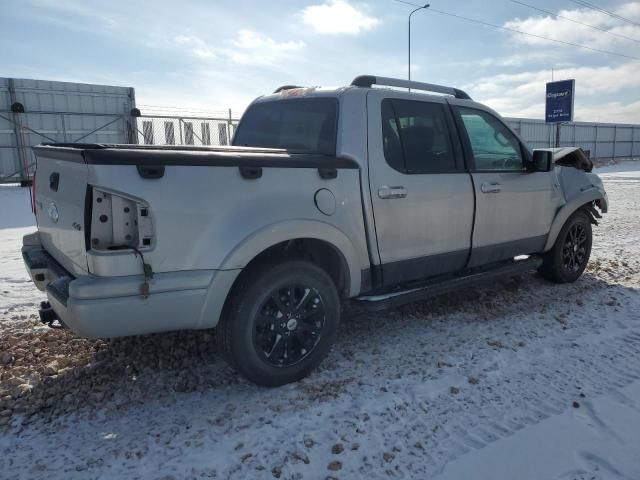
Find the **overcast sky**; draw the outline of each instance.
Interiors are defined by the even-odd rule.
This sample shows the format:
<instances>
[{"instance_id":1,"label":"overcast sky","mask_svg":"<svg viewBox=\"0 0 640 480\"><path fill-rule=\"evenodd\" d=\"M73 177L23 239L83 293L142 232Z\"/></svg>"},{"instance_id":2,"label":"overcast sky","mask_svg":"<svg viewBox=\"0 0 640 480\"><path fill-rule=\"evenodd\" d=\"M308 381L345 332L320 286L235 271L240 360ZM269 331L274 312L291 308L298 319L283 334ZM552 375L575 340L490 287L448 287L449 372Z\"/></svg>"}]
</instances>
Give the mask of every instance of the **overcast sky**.
<instances>
[{"instance_id":1,"label":"overcast sky","mask_svg":"<svg viewBox=\"0 0 640 480\"><path fill-rule=\"evenodd\" d=\"M45 79L133 86L143 111L150 105L212 111L230 108L240 112L252 99L283 84L336 86L348 84L359 73L407 78L407 13L413 8L392 0L360 1L333 0L299 1L111 0L107 1L73 0L4 0L0 9L0 76ZM544 118L544 83L550 80L553 67L555 79L576 78L575 116L577 120L640 123L640 61L553 43L468 22L428 10L413 15L412 75L413 79L459 87L506 116ZM432 8L531 33L640 58L640 1L589 0L593 4L636 22L629 23L578 5L571 0L520 0L525 3L607 31L614 35L544 14L509 0L432 0Z\"/></svg>"}]
</instances>

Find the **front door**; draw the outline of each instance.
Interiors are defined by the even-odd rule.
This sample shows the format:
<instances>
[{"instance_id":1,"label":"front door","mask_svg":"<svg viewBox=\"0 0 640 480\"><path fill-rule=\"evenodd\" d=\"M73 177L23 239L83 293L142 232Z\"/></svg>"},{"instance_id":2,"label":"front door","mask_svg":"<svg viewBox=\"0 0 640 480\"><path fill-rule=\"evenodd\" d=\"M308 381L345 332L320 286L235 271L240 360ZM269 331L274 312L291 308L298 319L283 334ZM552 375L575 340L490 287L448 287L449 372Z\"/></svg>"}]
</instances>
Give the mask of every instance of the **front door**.
<instances>
[{"instance_id":1,"label":"front door","mask_svg":"<svg viewBox=\"0 0 640 480\"><path fill-rule=\"evenodd\" d=\"M464 268L470 252L473 219L474 193L470 175L465 171L461 148L455 132L453 117L443 97L423 95L424 99L417 100L416 95L372 89L367 96L368 113L369 181L379 253L382 265L383 283L389 285L450 272Z\"/></svg>"},{"instance_id":2,"label":"front door","mask_svg":"<svg viewBox=\"0 0 640 480\"><path fill-rule=\"evenodd\" d=\"M463 124L463 141L469 151L471 170L475 188L476 206L476 216L473 237L473 249L469 266L475 266L511 258L518 255L542 252L556 209L557 193L553 186L553 172L527 172L524 159L529 154L516 135L495 115L482 109L460 106L456 108L459 124Z\"/></svg>"}]
</instances>

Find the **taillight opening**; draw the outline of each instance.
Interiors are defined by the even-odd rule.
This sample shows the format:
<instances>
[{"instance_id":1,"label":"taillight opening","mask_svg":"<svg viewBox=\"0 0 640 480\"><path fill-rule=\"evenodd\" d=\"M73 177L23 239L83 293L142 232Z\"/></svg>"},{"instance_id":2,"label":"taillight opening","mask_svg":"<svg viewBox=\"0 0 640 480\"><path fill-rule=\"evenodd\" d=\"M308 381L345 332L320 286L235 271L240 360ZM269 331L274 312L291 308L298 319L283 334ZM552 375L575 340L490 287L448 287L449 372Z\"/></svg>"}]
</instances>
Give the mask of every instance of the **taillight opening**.
<instances>
[{"instance_id":1,"label":"taillight opening","mask_svg":"<svg viewBox=\"0 0 640 480\"><path fill-rule=\"evenodd\" d=\"M147 250L153 247L154 241L153 226L149 206L142 202L95 187L87 194L87 206L85 210L90 216L90 222L86 223L87 238L87 249L106 251L111 251L134 247L140 250Z\"/></svg>"}]
</instances>

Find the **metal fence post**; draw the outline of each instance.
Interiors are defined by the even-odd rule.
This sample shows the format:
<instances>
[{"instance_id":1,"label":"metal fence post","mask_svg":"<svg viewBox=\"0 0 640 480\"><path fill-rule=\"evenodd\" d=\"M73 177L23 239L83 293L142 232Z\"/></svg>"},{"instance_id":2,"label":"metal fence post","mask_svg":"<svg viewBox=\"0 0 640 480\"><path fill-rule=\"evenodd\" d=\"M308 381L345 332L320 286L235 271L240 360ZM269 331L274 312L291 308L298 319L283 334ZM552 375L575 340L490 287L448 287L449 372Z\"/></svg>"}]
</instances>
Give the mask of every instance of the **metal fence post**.
<instances>
[{"instance_id":1,"label":"metal fence post","mask_svg":"<svg viewBox=\"0 0 640 480\"><path fill-rule=\"evenodd\" d=\"M69 141L67 137L66 126L66 118L64 114L61 114L60 117L62 128L63 138L65 143Z\"/></svg>"},{"instance_id":2,"label":"metal fence post","mask_svg":"<svg viewBox=\"0 0 640 480\"><path fill-rule=\"evenodd\" d=\"M598 125L596 122L595 126L595 130L594 149L594 154L593 158L596 159L598 158Z\"/></svg>"},{"instance_id":3,"label":"metal fence post","mask_svg":"<svg viewBox=\"0 0 640 480\"><path fill-rule=\"evenodd\" d=\"M612 155L612 159L615 159L616 155L616 149L617 131L617 125L614 125L613 147Z\"/></svg>"},{"instance_id":4,"label":"metal fence post","mask_svg":"<svg viewBox=\"0 0 640 480\"><path fill-rule=\"evenodd\" d=\"M138 144L138 137L137 116L132 115L135 109L137 110L139 115L139 110L136 109L135 90L132 86L128 91L129 105L128 104L129 112L129 118L123 117L125 125L128 130L127 134L129 135L128 141L133 144Z\"/></svg>"},{"instance_id":5,"label":"metal fence post","mask_svg":"<svg viewBox=\"0 0 640 480\"><path fill-rule=\"evenodd\" d=\"M518 123L518 134L522 136L522 119L520 119Z\"/></svg>"},{"instance_id":6,"label":"metal fence post","mask_svg":"<svg viewBox=\"0 0 640 480\"><path fill-rule=\"evenodd\" d=\"M178 118L179 128L179 134L180 140L179 144L182 145L184 144L183 139L183 133L182 124L183 120L182 118Z\"/></svg>"},{"instance_id":7,"label":"metal fence post","mask_svg":"<svg viewBox=\"0 0 640 480\"><path fill-rule=\"evenodd\" d=\"M19 180L22 182L28 180L29 172L25 173L24 169L28 166L28 161L25 157L25 152L22 134L22 125L20 115L19 113L12 111L11 116L15 138L16 138L16 162L14 170L21 172ZM8 78L8 89L10 100L10 104L12 105L17 101L15 93L14 78Z\"/></svg>"}]
</instances>

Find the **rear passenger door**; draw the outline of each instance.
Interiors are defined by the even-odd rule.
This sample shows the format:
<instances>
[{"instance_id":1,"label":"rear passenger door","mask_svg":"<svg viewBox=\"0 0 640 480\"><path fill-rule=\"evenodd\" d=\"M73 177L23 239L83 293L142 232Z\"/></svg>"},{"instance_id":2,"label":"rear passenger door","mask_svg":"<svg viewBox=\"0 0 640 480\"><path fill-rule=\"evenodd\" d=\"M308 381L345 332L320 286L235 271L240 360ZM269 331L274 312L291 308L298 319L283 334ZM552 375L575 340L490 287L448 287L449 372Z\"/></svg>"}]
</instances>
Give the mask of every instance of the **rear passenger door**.
<instances>
[{"instance_id":1,"label":"rear passenger door","mask_svg":"<svg viewBox=\"0 0 640 480\"><path fill-rule=\"evenodd\" d=\"M474 207L474 193L470 175L465 171L461 148L455 132L453 117L443 97L423 95L424 99L416 99L417 95L371 89L367 97L368 115L369 181L379 253L382 265L383 283L388 285L451 272L464 268L470 252Z\"/></svg>"},{"instance_id":2,"label":"rear passenger door","mask_svg":"<svg viewBox=\"0 0 640 480\"><path fill-rule=\"evenodd\" d=\"M525 160L531 155L518 138L501 119L490 111L479 108L460 105L454 108L473 179L476 197L476 216L473 237L473 249L469 265L471 267L511 258L518 255L542 252L556 209L557 201L552 172L527 172Z\"/></svg>"}]
</instances>

